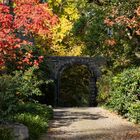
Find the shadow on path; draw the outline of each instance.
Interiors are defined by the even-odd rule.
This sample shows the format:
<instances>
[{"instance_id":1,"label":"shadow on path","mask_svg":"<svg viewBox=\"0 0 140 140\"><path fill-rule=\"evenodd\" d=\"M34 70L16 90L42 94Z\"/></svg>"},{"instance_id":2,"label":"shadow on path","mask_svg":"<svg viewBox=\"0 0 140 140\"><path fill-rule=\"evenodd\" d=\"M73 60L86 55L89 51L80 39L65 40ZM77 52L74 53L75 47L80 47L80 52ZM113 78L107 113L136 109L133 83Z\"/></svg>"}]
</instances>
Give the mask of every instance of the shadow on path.
<instances>
[{"instance_id":1,"label":"shadow on path","mask_svg":"<svg viewBox=\"0 0 140 140\"><path fill-rule=\"evenodd\" d=\"M55 123L52 123L51 126L53 128L58 128L63 126L67 126L67 127L73 123L78 121L81 120L95 120L99 119L108 118L99 114L95 114L88 112L77 112L73 111L75 112L68 111L56 110L55 112L54 119Z\"/></svg>"},{"instance_id":2,"label":"shadow on path","mask_svg":"<svg viewBox=\"0 0 140 140\"><path fill-rule=\"evenodd\" d=\"M140 129L131 123L121 118L114 114L113 114L106 110L99 108L64 108L60 109L54 109L54 118L50 124L50 128L47 134L43 136L44 137L40 140L140 140Z\"/></svg>"}]
</instances>

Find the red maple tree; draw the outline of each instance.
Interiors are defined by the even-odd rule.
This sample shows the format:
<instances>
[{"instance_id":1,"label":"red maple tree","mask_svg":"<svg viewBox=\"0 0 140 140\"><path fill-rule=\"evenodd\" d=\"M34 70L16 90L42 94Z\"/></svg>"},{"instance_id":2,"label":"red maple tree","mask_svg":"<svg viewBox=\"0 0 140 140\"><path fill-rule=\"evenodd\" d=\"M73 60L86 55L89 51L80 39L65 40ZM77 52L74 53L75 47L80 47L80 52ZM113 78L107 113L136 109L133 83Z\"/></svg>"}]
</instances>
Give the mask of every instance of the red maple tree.
<instances>
[{"instance_id":1,"label":"red maple tree","mask_svg":"<svg viewBox=\"0 0 140 140\"><path fill-rule=\"evenodd\" d=\"M13 6L12 7L8 5L1 3L0 4L0 67L4 66L5 65L7 61L13 61L17 60L16 63L18 64L18 68L22 68L22 64L25 63L31 65L37 65L42 61L43 57L44 56L39 56L35 60L33 55L32 50L29 49L23 52L21 48L23 48L28 45L34 47L32 42L30 42L30 38L33 38L37 36L44 36L49 38L51 35L51 29L58 21L58 17L52 13L52 12L49 8L47 3L40 3L39 0L13 0Z\"/></svg>"}]
</instances>

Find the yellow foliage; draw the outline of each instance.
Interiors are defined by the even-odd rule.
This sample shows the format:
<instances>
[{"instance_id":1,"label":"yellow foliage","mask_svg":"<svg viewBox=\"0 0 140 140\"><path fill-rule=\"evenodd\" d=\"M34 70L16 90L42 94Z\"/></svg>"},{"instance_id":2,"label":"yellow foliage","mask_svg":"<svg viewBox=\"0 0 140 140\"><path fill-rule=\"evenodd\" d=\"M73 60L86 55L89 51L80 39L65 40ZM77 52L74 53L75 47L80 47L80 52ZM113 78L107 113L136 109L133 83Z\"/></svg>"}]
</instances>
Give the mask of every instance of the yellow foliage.
<instances>
[{"instance_id":1,"label":"yellow foliage","mask_svg":"<svg viewBox=\"0 0 140 140\"><path fill-rule=\"evenodd\" d=\"M72 23L68 20L64 17L66 16L62 16L60 19L60 23L56 26L53 28L53 39L52 37L53 41L53 44L56 44L57 42L61 43L59 42L63 42L62 41L66 35L68 35L72 28Z\"/></svg>"},{"instance_id":2,"label":"yellow foliage","mask_svg":"<svg viewBox=\"0 0 140 140\"><path fill-rule=\"evenodd\" d=\"M60 23L52 29L53 34L52 35L52 42L51 49L53 50L54 54L54 55L67 56L71 56L69 55L76 56L77 56L81 54L83 46L83 44L79 43L77 45L77 40L76 42L71 31L75 22L79 19L80 15L80 14L77 8L78 2L80 2L81 1L69 0L52 0L48 0L49 5L50 5L59 17L59 21Z\"/></svg>"},{"instance_id":3,"label":"yellow foliage","mask_svg":"<svg viewBox=\"0 0 140 140\"><path fill-rule=\"evenodd\" d=\"M70 50L64 54L68 55L66 56L80 56L81 55L83 46L82 45L80 46L75 46L70 49L72 50Z\"/></svg>"}]
</instances>

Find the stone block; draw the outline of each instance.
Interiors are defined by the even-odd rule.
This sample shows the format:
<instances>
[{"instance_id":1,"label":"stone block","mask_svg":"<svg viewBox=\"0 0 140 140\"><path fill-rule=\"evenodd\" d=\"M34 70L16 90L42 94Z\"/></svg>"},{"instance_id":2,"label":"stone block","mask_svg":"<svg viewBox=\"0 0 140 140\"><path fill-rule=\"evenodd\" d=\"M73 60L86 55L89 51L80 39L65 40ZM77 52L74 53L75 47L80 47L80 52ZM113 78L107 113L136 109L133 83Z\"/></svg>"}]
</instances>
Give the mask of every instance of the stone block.
<instances>
[{"instance_id":1,"label":"stone block","mask_svg":"<svg viewBox=\"0 0 140 140\"><path fill-rule=\"evenodd\" d=\"M28 140L29 138L29 133L28 129L25 125L17 123L18 124L13 124L12 126L14 134L15 140Z\"/></svg>"}]
</instances>

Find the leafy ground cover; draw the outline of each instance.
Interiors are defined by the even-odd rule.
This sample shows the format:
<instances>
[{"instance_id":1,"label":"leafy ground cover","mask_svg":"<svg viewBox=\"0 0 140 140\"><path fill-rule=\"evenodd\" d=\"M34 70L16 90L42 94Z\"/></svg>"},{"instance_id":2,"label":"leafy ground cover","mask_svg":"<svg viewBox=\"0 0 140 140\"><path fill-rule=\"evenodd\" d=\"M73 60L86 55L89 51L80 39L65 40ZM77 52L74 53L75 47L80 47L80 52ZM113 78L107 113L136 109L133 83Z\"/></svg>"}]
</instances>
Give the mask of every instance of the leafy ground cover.
<instances>
[{"instance_id":1,"label":"leafy ground cover","mask_svg":"<svg viewBox=\"0 0 140 140\"><path fill-rule=\"evenodd\" d=\"M43 132L46 132L48 127L48 121L53 117L53 113L52 108L45 105L43 105L36 103L26 103L25 105L21 105L19 111L19 113L14 116L14 121L19 122L27 126L29 130L30 140L35 140L39 139L39 138Z\"/></svg>"},{"instance_id":2,"label":"leafy ground cover","mask_svg":"<svg viewBox=\"0 0 140 140\"><path fill-rule=\"evenodd\" d=\"M18 122L23 124L28 127L29 131L30 140L38 140L42 133L47 131L48 125L49 120L53 117L53 112L52 108L45 105L44 105L37 103L32 103L28 102L30 103L25 103L21 105L19 105L17 112L17 113L10 115L9 113L8 117L3 120L3 122L7 121L14 122ZM3 127L3 125L0 125L0 139L3 140L14 140L13 133L13 132L10 128L6 127Z\"/></svg>"}]
</instances>

